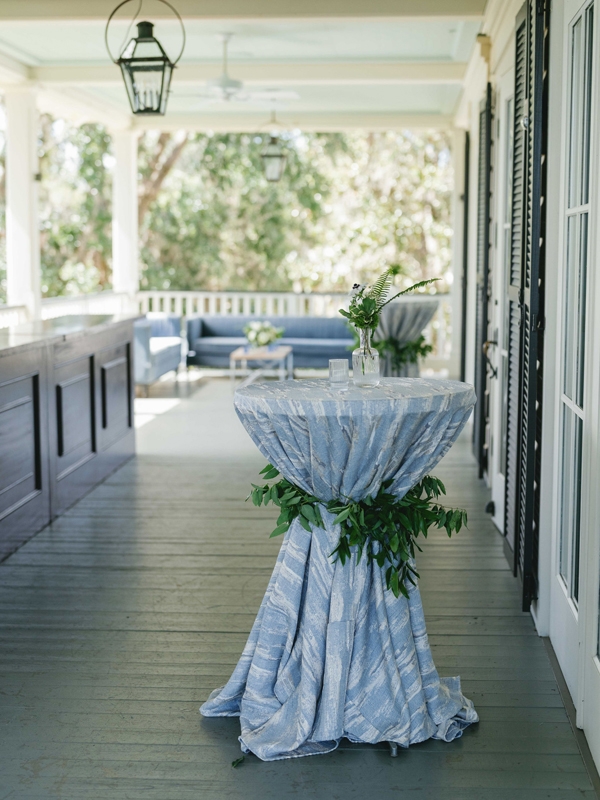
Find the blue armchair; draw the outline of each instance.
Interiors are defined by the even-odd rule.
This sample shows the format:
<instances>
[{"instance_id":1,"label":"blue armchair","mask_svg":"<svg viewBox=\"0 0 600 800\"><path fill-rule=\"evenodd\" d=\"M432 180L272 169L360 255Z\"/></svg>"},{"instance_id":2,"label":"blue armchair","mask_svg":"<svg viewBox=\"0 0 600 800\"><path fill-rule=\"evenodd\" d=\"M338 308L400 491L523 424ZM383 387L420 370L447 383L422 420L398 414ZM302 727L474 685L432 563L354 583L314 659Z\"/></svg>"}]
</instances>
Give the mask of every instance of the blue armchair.
<instances>
[{"instance_id":1,"label":"blue armchair","mask_svg":"<svg viewBox=\"0 0 600 800\"><path fill-rule=\"evenodd\" d=\"M134 325L134 371L136 384L144 386L148 395L148 387L166 373L173 370L178 371L182 358L181 318L177 315L157 312L146 314L146 318L136 321Z\"/></svg>"}]
</instances>

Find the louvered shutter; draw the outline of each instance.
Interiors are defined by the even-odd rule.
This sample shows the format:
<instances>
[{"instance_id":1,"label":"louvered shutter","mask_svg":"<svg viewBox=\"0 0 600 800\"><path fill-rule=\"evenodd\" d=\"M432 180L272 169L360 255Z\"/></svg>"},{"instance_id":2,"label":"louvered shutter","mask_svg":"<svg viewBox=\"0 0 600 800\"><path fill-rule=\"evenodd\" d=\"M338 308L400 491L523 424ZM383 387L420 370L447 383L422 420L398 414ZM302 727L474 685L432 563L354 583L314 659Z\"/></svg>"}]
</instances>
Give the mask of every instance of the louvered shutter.
<instances>
[{"instance_id":1,"label":"louvered shutter","mask_svg":"<svg viewBox=\"0 0 600 800\"><path fill-rule=\"evenodd\" d=\"M541 410L543 370L542 362L544 259L544 209L547 101L548 11L541 0L529 0L518 15L516 25L515 98L511 251L509 285L509 314L507 458L505 511L505 534L515 556L514 566L523 583L523 609L527 610L537 593L537 576L540 472L541 462Z\"/></svg>"},{"instance_id":2,"label":"louvered shutter","mask_svg":"<svg viewBox=\"0 0 600 800\"><path fill-rule=\"evenodd\" d=\"M476 320L475 343L474 379L477 402L474 414L473 437L473 451L479 465L479 474L481 478L487 469L486 429L489 419L489 394L484 343L488 338L489 312L489 301L490 213L492 105L491 85L487 84L485 99L481 102L479 120L477 243L476 276Z\"/></svg>"}]
</instances>

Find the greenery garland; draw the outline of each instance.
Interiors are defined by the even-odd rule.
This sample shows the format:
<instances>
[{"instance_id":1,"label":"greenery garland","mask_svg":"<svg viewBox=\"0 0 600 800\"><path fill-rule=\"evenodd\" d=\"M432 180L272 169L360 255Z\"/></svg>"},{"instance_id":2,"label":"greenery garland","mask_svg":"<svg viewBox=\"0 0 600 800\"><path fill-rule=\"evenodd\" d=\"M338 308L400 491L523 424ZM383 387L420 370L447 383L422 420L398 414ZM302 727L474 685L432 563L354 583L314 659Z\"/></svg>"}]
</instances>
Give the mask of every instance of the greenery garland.
<instances>
[{"instance_id":1,"label":"greenery garland","mask_svg":"<svg viewBox=\"0 0 600 800\"><path fill-rule=\"evenodd\" d=\"M421 534L426 538L430 527L445 528L449 537L467 525L467 512L463 509L445 508L434 501L447 492L440 479L427 475L400 500L387 491L394 481L384 481L376 497L367 496L359 502L335 500L324 503L284 478L275 483L255 484L249 497L255 506L267 505L271 502L281 510L272 537L285 533L296 518L309 533L312 526L325 528L320 511L321 504L336 517L333 522L341 526L340 540L331 555L345 564L351 557L351 548L356 546L359 562L364 553L370 563L373 559L382 569L387 563L386 584L396 597L401 594L408 598L407 581L413 585L419 576L412 563L416 549L422 551L415 539ZM260 473L269 482L281 473L269 463Z\"/></svg>"}]
</instances>

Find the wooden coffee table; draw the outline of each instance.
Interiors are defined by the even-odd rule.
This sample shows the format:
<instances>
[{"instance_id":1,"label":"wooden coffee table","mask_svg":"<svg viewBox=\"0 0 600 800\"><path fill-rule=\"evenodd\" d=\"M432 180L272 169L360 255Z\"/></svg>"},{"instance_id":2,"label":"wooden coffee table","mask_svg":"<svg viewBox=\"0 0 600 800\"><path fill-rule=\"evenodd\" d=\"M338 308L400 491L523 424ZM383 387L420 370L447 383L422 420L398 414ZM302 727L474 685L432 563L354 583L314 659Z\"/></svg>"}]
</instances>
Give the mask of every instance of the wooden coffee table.
<instances>
[{"instance_id":1,"label":"wooden coffee table","mask_svg":"<svg viewBox=\"0 0 600 800\"><path fill-rule=\"evenodd\" d=\"M288 380L293 378L293 356L292 347L285 345L280 345L269 349L268 347L256 348L239 347L230 354L230 373L232 385L235 384L236 377L245 377L240 386L249 385L259 377L273 371L277 372L280 380L285 380L287 371ZM258 366L248 367L248 362L254 362Z\"/></svg>"}]
</instances>

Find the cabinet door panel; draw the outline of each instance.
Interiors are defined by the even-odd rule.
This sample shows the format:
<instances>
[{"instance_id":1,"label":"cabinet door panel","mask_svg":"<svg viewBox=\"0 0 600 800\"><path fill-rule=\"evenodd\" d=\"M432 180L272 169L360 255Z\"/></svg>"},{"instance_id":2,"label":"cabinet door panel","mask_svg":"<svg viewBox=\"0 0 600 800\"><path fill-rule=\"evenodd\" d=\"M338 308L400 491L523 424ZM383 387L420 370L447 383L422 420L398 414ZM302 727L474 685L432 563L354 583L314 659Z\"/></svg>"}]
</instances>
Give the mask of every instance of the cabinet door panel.
<instances>
[{"instance_id":1,"label":"cabinet door panel","mask_svg":"<svg viewBox=\"0 0 600 800\"><path fill-rule=\"evenodd\" d=\"M131 379L130 348L128 344L124 344L103 352L100 358L100 390L102 438L101 446L102 450L127 433L132 424L131 393Z\"/></svg>"},{"instance_id":2,"label":"cabinet door panel","mask_svg":"<svg viewBox=\"0 0 600 800\"><path fill-rule=\"evenodd\" d=\"M39 447L39 422L37 415L39 386L37 376L29 376L0 386L0 518L14 510L33 496L39 489L40 460Z\"/></svg>"},{"instance_id":3,"label":"cabinet door panel","mask_svg":"<svg viewBox=\"0 0 600 800\"><path fill-rule=\"evenodd\" d=\"M93 357L87 356L57 368L55 376L56 388L56 417L57 435L56 440L58 465L57 478L59 479L93 456L95 450L94 431L93 368Z\"/></svg>"}]
</instances>

